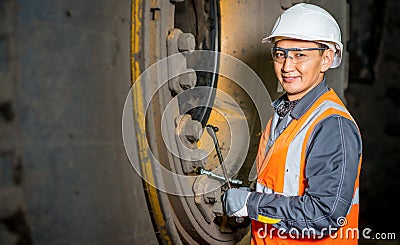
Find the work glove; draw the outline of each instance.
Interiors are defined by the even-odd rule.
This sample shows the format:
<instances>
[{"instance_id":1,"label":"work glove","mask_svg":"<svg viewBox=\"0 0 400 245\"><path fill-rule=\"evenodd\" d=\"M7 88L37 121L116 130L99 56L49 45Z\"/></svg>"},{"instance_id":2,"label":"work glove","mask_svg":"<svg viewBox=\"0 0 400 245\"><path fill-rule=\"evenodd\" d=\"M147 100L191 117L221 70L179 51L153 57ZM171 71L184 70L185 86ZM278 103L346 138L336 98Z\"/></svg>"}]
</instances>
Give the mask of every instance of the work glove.
<instances>
[{"instance_id":1,"label":"work glove","mask_svg":"<svg viewBox=\"0 0 400 245\"><path fill-rule=\"evenodd\" d=\"M234 189L230 189L223 194L222 199L227 216L232 217L232 216L237 217L243 217L248 216L247 205L247 201L250 194L251 193L248 188L232 188Z\"/></svg>"}]
</instances>

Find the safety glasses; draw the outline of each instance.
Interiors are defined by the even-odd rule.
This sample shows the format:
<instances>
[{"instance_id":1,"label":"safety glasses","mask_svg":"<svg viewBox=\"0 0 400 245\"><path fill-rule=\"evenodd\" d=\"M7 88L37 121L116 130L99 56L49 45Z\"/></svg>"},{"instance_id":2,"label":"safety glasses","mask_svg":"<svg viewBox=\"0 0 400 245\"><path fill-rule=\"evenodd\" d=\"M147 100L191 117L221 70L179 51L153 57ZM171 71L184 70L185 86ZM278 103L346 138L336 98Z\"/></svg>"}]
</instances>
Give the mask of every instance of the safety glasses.
<instances>
[{"instance_id":1,"label":"safety glasses","mask_svg":"<svg viewBox=\"0 0 400 245\"><path fill-rule=\"evenodd\" d=\"M277 47L272 47L271 50L272 59L277 62L283 64L288 56L292 61L293 64L296 64L304 62L310 59L311 58L316 57L310 52L320 50L325 50L329 48L327 47L313 48L288 48L288 49Z\"/></svg>"}]
</instances>

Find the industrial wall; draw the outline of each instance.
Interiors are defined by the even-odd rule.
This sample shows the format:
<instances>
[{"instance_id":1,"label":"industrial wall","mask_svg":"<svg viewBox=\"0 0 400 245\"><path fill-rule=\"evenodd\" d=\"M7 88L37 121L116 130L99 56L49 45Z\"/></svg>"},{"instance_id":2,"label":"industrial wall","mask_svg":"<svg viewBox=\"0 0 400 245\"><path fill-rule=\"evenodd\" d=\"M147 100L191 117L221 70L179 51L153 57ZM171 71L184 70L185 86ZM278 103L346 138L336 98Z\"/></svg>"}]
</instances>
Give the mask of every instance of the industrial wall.
<instances>
[{"instance_id":1,"label":"industrial wall","mask_svg":"<svg viewBox=\"0 0 400 245\"><path fill-rule=\"evenodd\" d=\"M131 85L130 74L130 0L106 1L91 0L87 1L5 1L0 2L0 244L136 244L139 240L151 244L156 241L149 216L141 180L135 173L126 156L121 135L121 120L124 101Z\"/></svg>"}]
</instances>

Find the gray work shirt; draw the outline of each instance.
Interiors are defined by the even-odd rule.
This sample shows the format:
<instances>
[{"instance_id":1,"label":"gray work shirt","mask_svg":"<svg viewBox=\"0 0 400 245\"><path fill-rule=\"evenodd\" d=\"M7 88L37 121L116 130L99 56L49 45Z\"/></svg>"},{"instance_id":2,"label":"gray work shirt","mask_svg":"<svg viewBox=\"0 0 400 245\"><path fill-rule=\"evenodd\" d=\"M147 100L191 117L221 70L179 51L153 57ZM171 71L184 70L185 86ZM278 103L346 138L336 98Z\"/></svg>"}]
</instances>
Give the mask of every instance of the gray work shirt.
<instances>
[{"instance_id":1,"label":"gray work shirt","mask_svg":"<svg viewBox=\"0 0 400 245\"><path fill-rule=\"evenodd\" d=\"M282 219L279 223L275 224L275 228L281 228L287 231L295 229L300 231L305 228L314 228L317 234L329 227L338 227L337 218L346 216L351 207L355 183L358 173L358 167L362 151L362 141L356 123L340 115L331 115L316 125L309 139L306 151L305 177L308 183L303 196L284 196L280 194L252 192L247 202L248 212L250 219L257 220L258 214L272 218ZM287 114L271 132L271 144L283 132L292 121L300 119L320 96L330 90L325 80L304 96L297 104L292 111ZM275 110L284 98L282 97L271 103ZM279 117L275 111L274 117Z\"/></svg>"}]
</instances>

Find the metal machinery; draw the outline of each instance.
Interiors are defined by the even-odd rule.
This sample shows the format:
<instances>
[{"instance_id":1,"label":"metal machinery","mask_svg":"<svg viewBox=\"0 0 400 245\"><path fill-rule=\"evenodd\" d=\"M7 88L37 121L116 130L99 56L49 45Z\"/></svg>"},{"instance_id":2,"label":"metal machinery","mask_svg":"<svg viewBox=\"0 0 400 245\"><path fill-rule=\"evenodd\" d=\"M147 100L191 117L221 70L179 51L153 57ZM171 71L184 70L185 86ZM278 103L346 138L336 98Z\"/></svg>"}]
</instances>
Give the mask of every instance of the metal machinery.
<instances>
[{"instance_id":1,"label":"metal machinery","mask_svg":"<svg viewBox=\"0 0 400 245\"><path fill-rule=\"evenodd\" d=\"M129 147L137 147L137 152L142 152L136 160L140 162L137 168L144 180L148 203L153 215L153 223L160 243L187 244L234 244L248 239L249 224L237 223L226 218L223 214L220 197L226 188L218 181L209 176L200 175L196 169L209 169L222 174L219 170L215 151L209 148L210 142L202 132L206 124L210 123L219 127L218 137L222 145L222 153L231 157L226 160L229 175L243 181L246 186L252 185L251 170L257 148L258 140L266 118L272 113L270 106L271 99L277 98L281 91L274 76L270 62L269 51L270 46L261 43L261 39L269 33L278 15L285 9L299 2L315 3L326 8L336 17L341 27L345 48L348 40L348 23L349 9L346 1L259 1L237 0L233 1L203 0L140 1L133 1L132 10L132 79L134 83L132 93L134 114L133 118L135 130L131 130L137 140ZM340 68L329 71L328 82L342 97L347 85L348 55L345 51L344 60ZM267 90L268 94L256 93L261 89L247 69L254 71ZM180 176L193 177L182 180L173 176L170 171ZM233 65L228 61L236 58L240 61ZM198 50L207 51L208 56L199 54ZM206 63L208 68L198 68ZM204 87L213 88L203 92ZM137 112L142 111L144 115Z\"/></svg>"},{"instance_id":2,"label":"metal machinery","mask_svg":"<svg viewBox=\"0 0 400 245\"><path fill-rule=\"evenodd\" d=\"M272 112L269 104L281 92L272 70L268 44L261 44L261 39L269 33L278 15L285 9L299 2L309 2L323 6L335 16L341 27L345 48L349 35L349 8L346 0L329 1L325 0L305 1L283 0L126 0L106 1L90 0L76 1L45 1L5 0L0 3L0 244L239 244L248 241L249 222L239 223L224 216L220 196L226 189L223 176L212 139L204 131L206 125L211 124L219 128L216 133L229 177L243 182L244 187L251 185L254 174L252 167L258 145L258 141L266 119ZM348 72L348 55L346 51L341 67L328 71L328 82L343 98Z\"/></svg>"}]
</instances>

